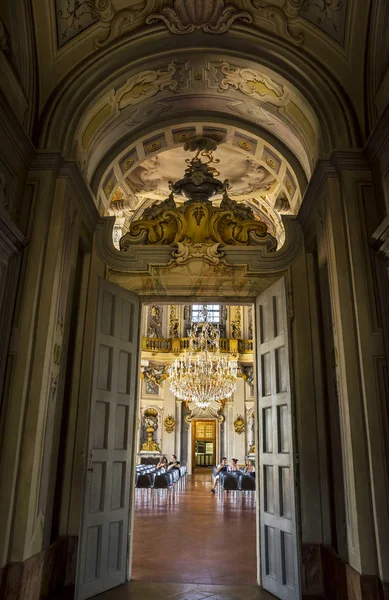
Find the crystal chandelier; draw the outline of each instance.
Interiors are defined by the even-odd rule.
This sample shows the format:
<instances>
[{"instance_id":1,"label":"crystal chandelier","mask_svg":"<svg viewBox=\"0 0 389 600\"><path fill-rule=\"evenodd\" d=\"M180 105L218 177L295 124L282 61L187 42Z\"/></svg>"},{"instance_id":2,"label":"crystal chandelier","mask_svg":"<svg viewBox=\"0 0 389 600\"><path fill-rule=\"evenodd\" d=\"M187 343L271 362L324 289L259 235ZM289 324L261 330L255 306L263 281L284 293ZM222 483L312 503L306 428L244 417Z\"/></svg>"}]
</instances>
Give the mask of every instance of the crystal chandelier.
<instances>
[{"instance_id":1,"label":"crystal chandelier","mask_svg":"<svg viewBox=\"0 0 389 600\"><path fill-rule=\"evenodd\" d=\"M177 398L186 401L192 401L202 408L208 407L212 401L218 401L230 397L236 388L237 374L237 361L220 352L220 332L213 324L207 321L207 310L204 306L203 313L203 322L193 323L189 335L189 349L185 350L182 356L175 359L169 370L170 388Z\"/></svg>"}]
</instances>

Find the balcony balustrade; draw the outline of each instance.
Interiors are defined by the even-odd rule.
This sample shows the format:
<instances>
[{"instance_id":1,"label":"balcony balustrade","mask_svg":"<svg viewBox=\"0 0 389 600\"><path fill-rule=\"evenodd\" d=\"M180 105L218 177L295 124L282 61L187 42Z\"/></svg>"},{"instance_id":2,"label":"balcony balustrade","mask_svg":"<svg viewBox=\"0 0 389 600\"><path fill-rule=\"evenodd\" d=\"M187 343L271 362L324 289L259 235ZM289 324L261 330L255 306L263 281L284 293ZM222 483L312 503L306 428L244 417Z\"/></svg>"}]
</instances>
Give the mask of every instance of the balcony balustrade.
<instances>
[{"instance_id":1,"label":"balcony balustrade","mask_svg":"<svg viewBox=\"0 0 389 600\"><path fill-rule=\"evenodd\" d=\"M158 338L142 337L142 350L147 352L156 353L172 353L177 355L189 349L189 337L175 338ZM220 349L222 353L243 354L253 354L253 340L248 340L228 338L220 338Z\"/></svg>"}]
</instances>

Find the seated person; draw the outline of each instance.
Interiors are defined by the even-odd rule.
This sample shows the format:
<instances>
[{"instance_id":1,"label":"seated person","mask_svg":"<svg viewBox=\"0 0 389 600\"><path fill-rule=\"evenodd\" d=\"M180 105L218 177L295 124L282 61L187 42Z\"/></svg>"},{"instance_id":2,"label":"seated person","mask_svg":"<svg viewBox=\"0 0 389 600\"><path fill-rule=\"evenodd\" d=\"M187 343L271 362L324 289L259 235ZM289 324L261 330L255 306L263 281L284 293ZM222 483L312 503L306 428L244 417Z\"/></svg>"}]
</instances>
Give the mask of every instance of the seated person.
<instances>
[{"instance_id":1,"label":"seated person","mask_svg":"<svg viewBox=\"0 0 389 600\"><path fill-rule=\"evenodd\" d=\"M176 455L172 455L172 459L171 460L168 464L168 470L172 469L173 468L179 468L180 466L180 461L178 461Z\"/></svg>"},{"instance_id":2,"label":"seated person","mask_svg":"<svg viewBox=\"0 0 389 600\"><path fill-rule=\"evenodd\" d=\"M159 463L158 463L156 468L158 469L164 467L164 468L168 468L168 461L166 456L164 455L163 455Z\"/></svg>"},{"instance_id":3,"label":"seated person","mask_svg":"<svg viewBox=\"0 0 389 600\"><path fill-rule=\"evenodd\" d=\"M217 466L214 483L213 488L212 486L211 491L214 495L215 493L215 489L217 486L219 481L220 475L220 473L229 471L228 470L227 461L227 457L222 457L221 463Z\"/></svg>"},{"instance_id":4,"label":"seated person","mask_svg":"<svg viewBox=\"0 0 389 600\"><path fill-rule=\"evenodd\" d=\"M255 467L253 461L247 459L244 471L244 475L245 474L252 476L254 479L255 477Z\"/></svg>"},{"instance_id":5,"label":"seated person","mask_svg":"<svg viewBox=\"0 0 389 600\"><path fill-rule=\"evenodd\" d=\"M234 458L232 458L229 467L229 471L234 471L232 472L240 471L240 469L238 465L238 459Z\"/></svg>"}]
</instances>

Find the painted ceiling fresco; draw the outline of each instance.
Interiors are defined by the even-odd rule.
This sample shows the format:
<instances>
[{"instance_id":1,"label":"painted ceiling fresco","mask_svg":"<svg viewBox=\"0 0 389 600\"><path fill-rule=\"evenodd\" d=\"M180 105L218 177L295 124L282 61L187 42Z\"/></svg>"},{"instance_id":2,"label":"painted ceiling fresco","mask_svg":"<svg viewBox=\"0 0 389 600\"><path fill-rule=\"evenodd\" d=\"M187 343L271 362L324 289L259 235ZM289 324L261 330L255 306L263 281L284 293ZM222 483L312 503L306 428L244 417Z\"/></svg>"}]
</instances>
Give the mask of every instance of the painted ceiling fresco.
<instances>
[{"instance_id":1,"label":"painted ceiling fresco","mask_svg":"<svg viewBox=\"0 0 389 600\"><path fill-rule=\"evenodd\" d=\"M347 0L306 0L300 12L301 15L313 24L318 26L322 31L326 33L338 42L343 45L344 39L347 11Z\"/></svg>"},{"instance_id":2,"label":"painted ceiling fresco","mask_svg":"<svg viewBox=\"0 0 389 600\"><path fill-rule=\"evenodd\" d=\"M62 47L69 41L85 30L99 19L94 15L91 0L55 0L58 46Z\"/></svg>"}]
</instances>

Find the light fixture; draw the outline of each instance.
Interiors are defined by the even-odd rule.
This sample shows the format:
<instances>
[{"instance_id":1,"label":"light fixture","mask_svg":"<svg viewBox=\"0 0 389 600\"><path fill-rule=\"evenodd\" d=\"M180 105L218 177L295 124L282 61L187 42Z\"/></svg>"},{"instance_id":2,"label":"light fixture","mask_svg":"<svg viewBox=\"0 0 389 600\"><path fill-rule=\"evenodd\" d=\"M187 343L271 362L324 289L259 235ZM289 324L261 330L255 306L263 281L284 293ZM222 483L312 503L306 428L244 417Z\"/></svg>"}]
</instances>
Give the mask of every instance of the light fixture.
<instances>
[{"instance_id":1,"label":"light fixture","mask_svg":"<svg viewBox=\"0 0 389 600\"><path fill-rule=\"evenodd\" d=\"M237 374L237 360L220 352L220 333L217 327L207 321L207 308L203 307L203 321L192 324L189 334L189 348L185 350L182 356L177 357L169 369L170 388L177 398L186 401L193 402L201 408L206 408L214 401L219 401L230 397L236 388Z\"/></svg>"}]
</instances>

